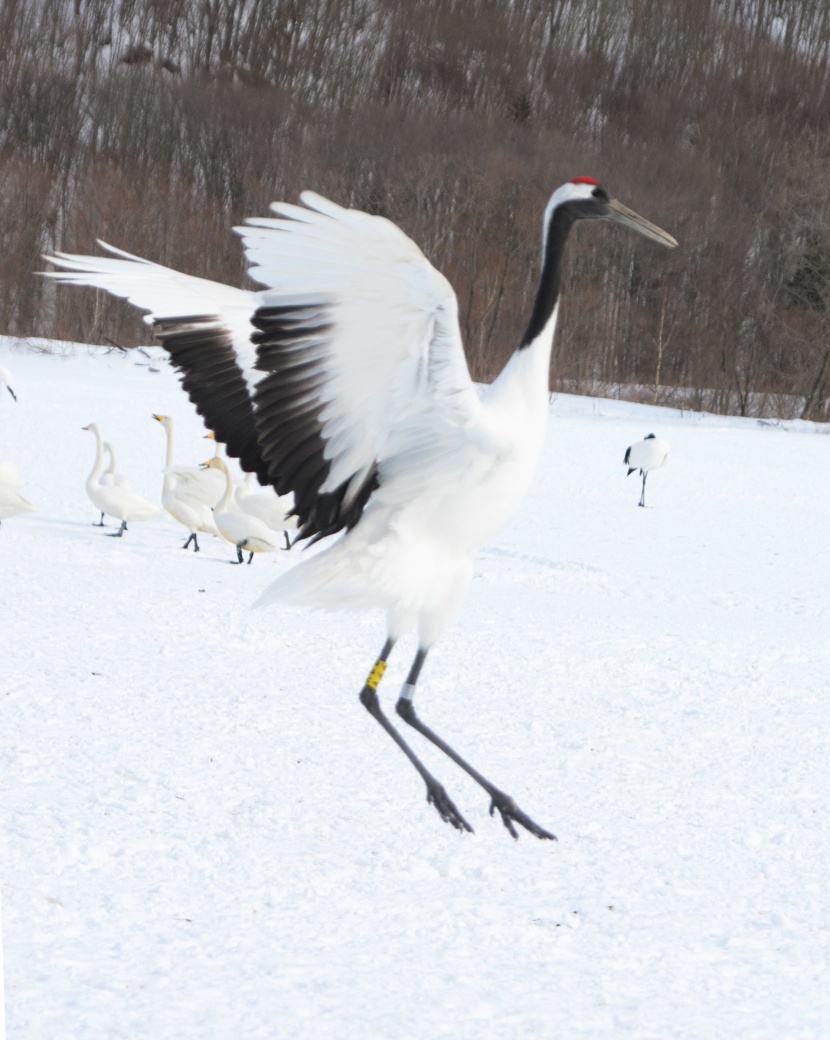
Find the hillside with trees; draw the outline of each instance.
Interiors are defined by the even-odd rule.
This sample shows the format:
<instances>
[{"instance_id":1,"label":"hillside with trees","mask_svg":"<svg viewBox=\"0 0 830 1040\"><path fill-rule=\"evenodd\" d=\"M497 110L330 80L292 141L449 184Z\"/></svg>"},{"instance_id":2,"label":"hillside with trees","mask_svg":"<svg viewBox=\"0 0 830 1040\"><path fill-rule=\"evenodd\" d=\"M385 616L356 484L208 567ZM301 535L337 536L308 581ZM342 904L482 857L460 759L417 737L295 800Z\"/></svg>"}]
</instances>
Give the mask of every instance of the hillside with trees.
<instances>
[{"instance_id":1,"label":"hillside with trees","mask_svg":"<svg viewBox=\"0 0 830 1040\"><path fill-rule=\"evenodd\" d=\"M551 372L551 389L613 394L723 412L830 419L830 5L764 0L377 0L1 0L0 25L0 331L19 336L44 336L129 346L148 341L148 332L131 308L100 293L64 291L38 276L44 251L94 252L96 237L166 265L234 284L248 284L234 224L308 188L397 222L456 287L472 375L486 381L497 372L522 333L539 264L541 215L551 190L574 175L595 175L612 194L676 236L681 246L671 254L612 227L579 229L570 247L561 319Z\"/></svg>"}]
</instances>

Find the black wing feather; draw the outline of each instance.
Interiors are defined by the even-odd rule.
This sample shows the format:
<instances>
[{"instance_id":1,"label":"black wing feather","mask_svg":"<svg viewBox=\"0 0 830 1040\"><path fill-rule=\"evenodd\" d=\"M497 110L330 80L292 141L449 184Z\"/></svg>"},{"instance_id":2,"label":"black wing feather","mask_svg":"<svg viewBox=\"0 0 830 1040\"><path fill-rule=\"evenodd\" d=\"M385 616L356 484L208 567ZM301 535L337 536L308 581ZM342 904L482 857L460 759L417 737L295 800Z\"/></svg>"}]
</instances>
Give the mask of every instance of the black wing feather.
<instances>
[{"instance_id":1,"label":"black wing feather","mask_svg":"<svg viewBox=\"0 0 830 1040\"><path fill-rule=\"evenodd\" d=\"M250 320L257 330L251 337L257 348L257 368L269 374L257 386L254 400L260 448L271 482L279 494L294 493L295 509L300 525L299 538L318 539L353 526L358 521L371 494L377 487L377 466L373 467L355 494L345 503L350 481L345 481L332 492L320 493L331 471L331 461L325 457L326 444L319 413L324 404L322 395L325 379L323 364L324 351L309 353L313 348L324 347L332 332L331 319L326 303L261 307Z\"/></svg>"},{"instance_id":2,"label":"black wing feather","mask_svg":"<svg viewBox=\"0 0 830 1040\"><path fill-rule=\"evenodd\" d=\"M260 452L252 402L241 370L237 362L231 335L217 316L194 316L155 320L154 332L170 355L174 367L181 373L182 386L209 428L213 430L217 440L225 444L229 455L238 458L243 469L256 474L261 483L268 484L267 470Z\"/></svg>"}]
</instances>

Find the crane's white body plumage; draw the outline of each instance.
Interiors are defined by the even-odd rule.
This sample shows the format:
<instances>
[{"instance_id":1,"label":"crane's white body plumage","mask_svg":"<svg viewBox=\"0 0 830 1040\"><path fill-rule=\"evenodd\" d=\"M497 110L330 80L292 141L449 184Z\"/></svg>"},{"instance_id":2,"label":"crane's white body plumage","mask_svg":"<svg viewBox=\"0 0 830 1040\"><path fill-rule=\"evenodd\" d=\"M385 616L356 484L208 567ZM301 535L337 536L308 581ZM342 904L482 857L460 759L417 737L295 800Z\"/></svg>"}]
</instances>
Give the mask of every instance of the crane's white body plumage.
<instances>
[{"instance_id":1,"label":"crane's white body plumage","mask_svg":"<svg viewBox=\"0 0 830 1040\"><path fill-rule=\"evenodd\" d=\"M663 466L668 461L670 446L667 441L652 434L648 434L644 439L629 446L624 455L624 463L628 468L626 476L630 476L635 470L639 470L642 480L642 488L639 506L645 507L645 489L648 473Z\"/></svg>"},{"instance_id":2,"label":"crane's white body plumage","mask_svg":"<svg viewBox=\"0 0 830 1040\"><path fill-rule=\"evenodd\" d=\"M279 602L343 609L384 609L390 636L393 640L416 628L420 645L428 649L450 626L472 578L476 553L512 519L533 477L544 440L548 410L547 383L538 376L546 372L555 323L555 314L541 339L521 355L517 355L496 382L479 399L466 371L456 373L456 386L445 380L447 409L426 407L416 395L407 428L396 427L388 440L379 471L381 486L372 496L357 525L329 547L281 576L261 595L258 605ZM423 389L428 394L428 374Z\"/></svg>"},{"instance_id":3,"label":"crane's white body plumage","mask_svg":"<svg viewBox=\"0 0 830 1040\"><path fill-rule=\"evenodd\" d=\"M92 432L96 439L96 454L92 469L85 484L88 497L100 512L118 519L125 523L135 521L144 521L156 518L160 515L159 509L146 499L129 488L114 483L104 484L100 480L104 467L104 453L102 432L98 424L92 423L83 428Z\"/></svg>"},{"instance_id":4,"label":"crane's white body plumage","mask_svg":"<svg viewBox=\"0 0 830 1040\"><path fill-rule=\"evenodd\" d=\"M624 462L631 470L639 470L646 473L661 467L668 461L670 447L669 442L662 438L651 435L633 444L626 451Z\"/></svg>"}]
</instances>

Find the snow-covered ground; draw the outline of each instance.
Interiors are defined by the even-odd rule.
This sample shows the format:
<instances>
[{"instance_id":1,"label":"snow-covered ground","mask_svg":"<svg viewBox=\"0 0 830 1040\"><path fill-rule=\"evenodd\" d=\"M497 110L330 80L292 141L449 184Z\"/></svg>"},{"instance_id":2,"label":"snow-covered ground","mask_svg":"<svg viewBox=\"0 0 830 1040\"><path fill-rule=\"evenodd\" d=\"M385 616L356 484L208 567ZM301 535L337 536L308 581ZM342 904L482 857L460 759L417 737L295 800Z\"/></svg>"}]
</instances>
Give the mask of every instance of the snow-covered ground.
<instances>
[{"instance_id":1,"label":"snow-covered ground","mask_svg":"<svg viewBox=\"0 0 830 1040\"><path fill-rule=\"evenodd\" d=\"M558 397L538 478L518 520L482 555L461 618L429 657L419 688L418 711L560 841L512 840L473 783L430 746L416 745L477 831L460 836L425 804L422 782L356 699L385 635L381 618L249 607L271 578L294 563L298 549L231 567L232 547L205 536L199 556L180 549L186 533L168 517L132 526L123 539L106 538L83 488L95 445L84 424L100 422L135 489L159 501L165 437L150 413L169 412L178 420L177 461L196 463L213 454L203 428L166 363L78 347L47 356L2 340L0 354L20 400L0 398L0 456L16 463L39 513L4 521L0 530L2 821L2 903L8 1036L36 1040L238 1038L401 1040L560 1038L822 1038L830 1036L830 824L830 439L825 428L797 422L776 425L589 399ZM671 441L671 462L648 479L647 509L638 509L639 476L624 477L625 446L651 431ZM407 644L394 654L381 694L390 708L415 648Z\"/></svg>"}]
</instances>

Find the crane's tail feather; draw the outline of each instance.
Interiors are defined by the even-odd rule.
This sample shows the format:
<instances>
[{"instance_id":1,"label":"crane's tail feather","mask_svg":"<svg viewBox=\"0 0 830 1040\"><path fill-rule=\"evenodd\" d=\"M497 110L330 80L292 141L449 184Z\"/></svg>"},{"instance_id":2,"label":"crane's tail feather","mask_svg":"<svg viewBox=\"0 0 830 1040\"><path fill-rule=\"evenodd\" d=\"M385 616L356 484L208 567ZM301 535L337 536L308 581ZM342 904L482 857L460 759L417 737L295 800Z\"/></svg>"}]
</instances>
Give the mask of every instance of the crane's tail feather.
<instances>
[{"instance_id":1,"label":"crane's tail feather","mask_svg":"<svg viewBox=\"0 0 830 1040\"><path fill-rule=\"evenodd\" d=\"M361 610L379 606L378 595L345 552L339 551L342 547L337 544L311 558L298 563L268 586L254 603L252 607L257 608L274 603L290 605L302 605L335 610Z\"/></svg>"}]
</instances>

